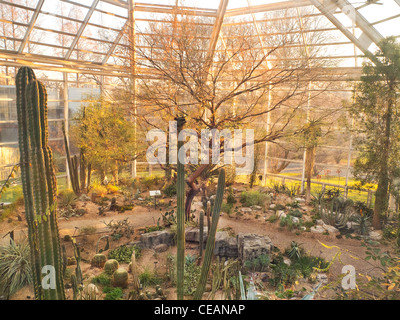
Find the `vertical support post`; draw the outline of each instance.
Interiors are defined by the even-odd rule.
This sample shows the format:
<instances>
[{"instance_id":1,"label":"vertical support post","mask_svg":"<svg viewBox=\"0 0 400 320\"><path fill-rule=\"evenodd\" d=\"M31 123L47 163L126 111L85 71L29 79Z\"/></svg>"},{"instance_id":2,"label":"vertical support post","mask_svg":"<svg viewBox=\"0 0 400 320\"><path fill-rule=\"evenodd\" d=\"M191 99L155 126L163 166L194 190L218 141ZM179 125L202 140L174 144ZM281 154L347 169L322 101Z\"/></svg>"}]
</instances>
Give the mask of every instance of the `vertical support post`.
<instances>
[{"instance_id":1,"label":"vertical support post","mask_svg":"<svg viewBox=\"0 0 400 320\"><path fill-rule=\"evenodd\" d=\"M349 181L350 172L351 166L352 148L353 144L353 136L351 133L350 137L348 153L347 165L346 172L345 191L345 197L347 198L348 185ZM353 127L354 123L354 119L353 117L351 127Z\"/></svg>"},{"instance_id":2,"label":"vertical support post","mask_svg":"<svg viewBox=\"0 0 400 320\"><path fill-rule=\"evenodd\" d=\"M131 87L133 110L133 122L134 126L135 146L135 150L137 147L137 104L136 97L137 99L136 92L137 89L136 84L136 41L135 18L135 5L134 0L128 0L128 6L129 10L128 14L128 18L129 24L128 22L130 44L131 56ZM136 178L137 174L137 169L136 150L135 152L135 158L132 164L132 178Z\"/></svg>"},{"instance_id":3,"label":"vertical support post","mask_svg":"<svg viewBox=\"0 0 400 320\"><path fill-rule=\"evenodd\" d=\"M65 126L65 132L68 143L69 143L69 105L68 84L68 73L64 72L63 75L63 91L64 111L64 117L63 115ZM70 176L68 173L70 168L69 167L67 158L66 156L65 164L66 168L67 182L67 189L71 188L71 183Z\"/></svg>"}]
</instances>

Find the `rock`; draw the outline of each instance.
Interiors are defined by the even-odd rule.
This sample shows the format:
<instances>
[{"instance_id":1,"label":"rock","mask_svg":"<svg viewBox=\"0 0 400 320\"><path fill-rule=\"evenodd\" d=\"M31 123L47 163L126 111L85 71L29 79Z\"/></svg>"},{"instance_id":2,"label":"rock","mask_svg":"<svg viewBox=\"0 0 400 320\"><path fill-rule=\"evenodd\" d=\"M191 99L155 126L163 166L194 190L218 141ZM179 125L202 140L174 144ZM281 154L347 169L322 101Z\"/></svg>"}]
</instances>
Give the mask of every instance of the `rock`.
<instances>
[{"instance_id":1,"label":"rock","mask_svg":"<svg viewBox=\"0 0 400 320\"><path fill-rule=\"evenodd\" d=\"M161 253L167 251L169 247L167 244L160 244L156 246L155 246L154 250L158 253Z\"/></svg>"},{"instance_id":2,"label":"rock","mask_svg":"<svg viewBox=\"0 0 400 320\"><path fill-rule=\"evenodd\" d=\"M299 223L300 221L300 219L296 217L292 217L293 224L294 223Z\"/></svg>"},{"instance_id":3,"label":"rock","mask_svg":"<svg viewBox=\"0 0 400 320\"><path fill-rule=\"evenodd\" d=\"M253 205L252 207L251 205L251 209L257 211L261 211L262 209L262 207L257 205Z\"/></svg>"},{"instance_id":4,"label":"rock","mask_svg":"<svg viewBox=\"0 0 400 320\"><path fill-rule=\"evenodd\" d=\"M324 224L323 227L324 229L330 233L338 233L339 231L338 229L330 225L328 225Z\"/></svg>"},{"instance_id":5,"label":"rock","mask_svg":"<svg viewBox=\"0 0 400 320\"><path fill-rule=\"evenodd\" d=\"M174 238L174 234L171 232L164 230L162 231L158 231L142 234L140 239L142 248L153 248L160 244L165 244L169 246L173 246L175 243Z\"/></svg>"},{"instance_id":6,"label":"rock","mask_svg":"<svg viewBox=\"0 0 400 320\"><path fill-rule=\"evenodd\" d=\"M214 255L221 257L230 258L237 258L238 256L238 245L237 238L235 237L231 237L228 232L224 231L216 232L216 236L214 250Z\"/></svg>"},{"instance_id":7,"label":"rock","mask_svg":"<svg viewBox=\"0 0 400 320\"><path fill-rule=\"evenodd\" d=\"M310 229L311 232L314 233L319 233L321 234L325 232L326 231L322 226L318 225L314 226L313 225Z\"/></svg>"},{"instance_id":8,"label":"rock","mask_svg":"<svg viewBox=\"0 0 400 320\"><path fill-rule=\"evenodd\" d=\"M200 229L198 228L188 228L185 232L185 240L188 242L192 242L199 243L200 239ZM203 231L203 242L206 243L207 237L208 228L204 226Z\"/></svg>"},{"instance_id":9,"label":"rock","mask_svg":"<svg viewBox=\"0 0 400 320\"><path fill-rule=\"evenodd\" d=\"M286 265L290 266L291 264L291 260L288 258L284 258L283 261Z\"/></svg>"},{"instance_id":10,"label":"rock","mask_svg":"<svg viewBox=\"0 0 400 320\"><path fill-rule=\"evenodd\" d=\"M369 237L371 240L378 241L382 239L382 234L376 231L372 231L369 233Z\"/></svg>"},{"instance_id":11,"label":"rock","mask_svg":"<svg viewBox=\"0 0 400 320\"><path fill-rule=\"evenodd\" d=\"M241 210L240 211L243 213L251 213L252 211L252 209L251 208L243 207L239 209Z\"/></svg>"},{"instance_id":12,"label":"rock","mask_svg":"<svg viewBox=\"0 0 400 320\"><path fill-rule=\"evenodd\" d=\"M324 283L322 284L327 284L328 282L328 276L324 273L320 273L316 275L318 276L316 277L318 281Z\"/></svg>"},{"instance_id":13,"label":"rock","mask_svg":"<svg viewBox=\"0 0 400 320\"><path fill-rule=\"evenodd\" d=\"M316 225L322 226L325 225L325 224L322 219L318 219L320 220L316 220Z\"/></svg>"},{"instance_id":14,"label":"rock","mask_svg":"<svg viewBox=\"0 0 400 320\"><path fill-rule=\"evenodd\" d=\"M251 260L256 258L261 255L270 253L273 245L271 239L267 236L263 236L255 234L246 234L240 233L237 237L238 251L239 257L243 262L247 260Z\"/></svg>"},{"instance_id":15,"label":"rock","mask_svg":"<svg viewBox=\"0 0 400 320\"><path fill-rule=\"evenodd\" d=\"M91 200L89 196L85 194L83 194L77 199L80 201L84 202L89 201Z\"/></svg>"},{"instance_id":16,"label":"rock","mask_svg":"<svg viewBox=\"0 0 400 320\"><path fill-rule=\"evenodd\" d=\"M283 210L281 210L277 212L277 215L279 219L286 218L287 215L286 214Z\"/></svg>"},{"instance_id":17,"label":"rock","mask_svg":"<svg viewBox=\"0 0 400 320\"><path fill-rule=\"evenodd\" d=\"M276 206L276 204L271 204L269 207L269 209L274 209Z\"/></svg>"},{"instance_id":18,"label":"rock","mask_svg":"<svg viewBox=\"0 0 400 320\"><path fill-rule=\"evenodd\" d=\"M294 199L298 202L305 202L305 199L301 198L296 198Z\"/></svg>"}]
</instances>

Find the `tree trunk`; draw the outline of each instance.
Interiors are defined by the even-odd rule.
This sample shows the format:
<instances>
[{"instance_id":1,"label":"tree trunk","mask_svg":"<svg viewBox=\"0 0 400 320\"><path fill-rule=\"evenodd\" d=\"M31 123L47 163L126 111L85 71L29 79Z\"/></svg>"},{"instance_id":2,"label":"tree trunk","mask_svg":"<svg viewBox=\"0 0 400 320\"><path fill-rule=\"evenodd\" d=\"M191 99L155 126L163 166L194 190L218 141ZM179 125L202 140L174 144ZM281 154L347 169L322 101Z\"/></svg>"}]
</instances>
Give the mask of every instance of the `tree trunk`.
<instances>
[{"instance_id":1,"label":"tree trunk","mask_svg":"<svg viewBox=\"0 0 400 320\"><path fill-rule=\"evenodd\" d=\"M386 120L385 126L384 139L382 151L381 164L380 173L378 179L378 185L377 190L375 196L375 202L373 219L372 224L375 229L382 229L381 219L381 215L387 210L388 206L389 184L390 180L389 175L389 164L390 144L392 113L395 99L391 96L393 92L395 96L395 88L390 84L387 112L385 116Z\"/></svg>"},{"instance_id":2,"label":"tree trunk","mask_svg":"<svg viewBox=\"0 0 400 320\"><path fill-rule=\"evenodd\" d=\"M314 146L309 146L311 147L307 147L306 152L305 171L306 183L307 181L306 188L306 202L309 203L311 199L311 180L315 161L316 147Z\"/></svg>"}]
</instances>

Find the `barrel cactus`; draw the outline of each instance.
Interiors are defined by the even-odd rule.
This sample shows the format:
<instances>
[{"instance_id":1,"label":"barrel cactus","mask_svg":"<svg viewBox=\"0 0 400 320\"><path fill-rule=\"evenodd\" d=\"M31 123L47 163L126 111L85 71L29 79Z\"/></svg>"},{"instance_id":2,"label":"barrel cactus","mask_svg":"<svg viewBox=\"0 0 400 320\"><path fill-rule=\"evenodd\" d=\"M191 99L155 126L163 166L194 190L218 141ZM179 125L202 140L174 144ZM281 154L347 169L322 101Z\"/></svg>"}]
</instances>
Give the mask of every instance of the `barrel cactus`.
<instances>
[{"instance_id":1,"label":"barrel cactus","mask_svg":"<svg viewBox=\"0 0 400 320\"><path fill-rule=\"evenodd\" d=\"M91 265L92 267L103 268L107 260L107 257L103 254L97 254L92 258L91 263Z\"/></svg>"},{"instance_id":2,"label":"barrel cactus","mask_svg":"<svg viewBox=\"0 0 400 320\"><path fill-rule=\"evenodd\" d=\"M25 206L25 212L28 228L28 235L31 252L32 272L35 298L39 300L65 300L65 294L63 278L63 263L57 222L56 203L57 183L53 163L53 156L48 144L47 101L47 92L43 84L37 80L32 69L28 67L21 67L18 72L16 78L18 130L18 134L20 157L21 176ZM46 275L44 270L54 270L55 282L45 284L41 282Z\"/></svg>"},{"instance_id":3,"label":"barrel cactus","mask_svg":"<svg viewBox=\"0 0 400 320\"><path fill-rule=\"evenodd\" d=\"M119 268L119 264L117 260L113 259L109 259L111 260L107 260L104 265L104 269L105 273L111 275Z\"/></svg>"},{"instance_id":4,"label":"barrel cactus","mask_svg":"<svg viewBox=\"0 0 400 320\"><path fill-rule=\"evenodd\" d=\"M122 268L119 268L113 273L112 278L112 283L114 287L126 288L128 285L128 271Z\"/></svg>"}]
</instances>

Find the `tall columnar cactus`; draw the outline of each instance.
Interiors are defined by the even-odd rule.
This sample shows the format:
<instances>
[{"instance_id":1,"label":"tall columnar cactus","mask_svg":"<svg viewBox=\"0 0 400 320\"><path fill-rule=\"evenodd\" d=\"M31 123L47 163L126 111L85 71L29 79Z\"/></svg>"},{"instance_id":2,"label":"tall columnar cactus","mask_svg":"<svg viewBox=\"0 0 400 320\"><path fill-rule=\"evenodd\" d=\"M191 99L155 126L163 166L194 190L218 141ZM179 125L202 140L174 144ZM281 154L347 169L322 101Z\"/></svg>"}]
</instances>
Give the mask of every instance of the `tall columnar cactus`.
<instances>
[{"instance_id":1,"label":"tall columnar cactus","mask_svg":"<svg viewBox=\"0 0 400 320\"><path fill-rule=\"evenodd\" d=\"M225 186L225 170L221 169L219 176L216 196L214 204L213 209L212 221L207 240L204 259L201 271L201 273L197 289L194 295L194 300L201 300L202 297L205 290L206 285L211 264L213 254L218 223L220 215Z\"/></svg>"},{"instance_id":2,"label":"tall columnar cactus","mask_svg":"<svg viewBox=\"0 0 400 320\"><path fill-rule=\"evenodd\" d=\"M65 123L63 121L62 126L62 130L64 138L64 143L66 155L68 166L69 175L72 187L73 190L76 195L80 195L80 190L79 179L77 157L71 157L70 152L69 145L66 133Z\"/></svg>"},{"instance_id":3,"label":"tall columnar cactus","mask_svg":"<svg viewBox=\"0 0 400 320\"><path fill-rule=\"evenodd\" d=\"M204 230L204 212L203 209L200 213L199 222L199 254L201 260L203 254Z\"/></svg>"},{"instance_id":4,"label":"tall columnar cactus","mask_svg":"<svg viewBox=\"0 0 400 320\"><path fill-rule=\"evenodd\" d=\"M185 255L185 206L184 208L185 196L184 192L185 186L185 175L184 164L180 161L178 156L177 167L177 188L176 186L177 194L177 300L183 300L184 292L184 277ZM186 120L182 117L176 119L177 123L178 134L182 130ZM180 149L183 145L183 141L178 141L178 154Z\"/></svg>"},{"instance_id":5,"label":"tall columnar cactus","mask_svg":"<svg viewBox=\"0 0 400 320\"><path fill-rule=\"evenodd\" d=\"M47 105L47 93L45 88L36 78L32 70L26 66L19 70L16 78L17 96L17 104L21 175L24 196L26 217L28 228L32 262L33 280L36 299L65 299L62 271L62 258L58 230L56 212L56 178L54 173L52 152L48 146ZM42 277L46 275L41 272L45 266L55 267L55 289L42 287Z\"/></svg>"}]
</instances>

